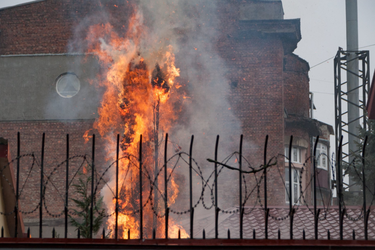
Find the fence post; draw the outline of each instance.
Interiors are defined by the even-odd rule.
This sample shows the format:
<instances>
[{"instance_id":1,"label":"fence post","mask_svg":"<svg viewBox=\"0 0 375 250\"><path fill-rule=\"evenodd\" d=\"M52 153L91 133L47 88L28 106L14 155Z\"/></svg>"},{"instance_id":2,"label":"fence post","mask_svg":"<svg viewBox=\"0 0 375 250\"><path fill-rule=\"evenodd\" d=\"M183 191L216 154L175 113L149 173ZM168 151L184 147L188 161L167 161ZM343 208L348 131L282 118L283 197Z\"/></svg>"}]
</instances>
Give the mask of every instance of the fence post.
<instances>
[{"instance_id":1,"label":"fence post","mask_svg":"<svg viewBox=\"0 0 375 250\"><path fill-rule=\"evenodd\" d=\"M90 219L90 239L94 238L93 237L93 219L94 201L94 180L95 162L95 134L93 134L92 143L92 162L91 171L92 169L91 178L91 200Z\"/></svg>"},{"instance_id":2,"label":"fence post","mask_svg":"<svg viewBox=\"0 0 375 250\"><path fill-rule=\"evenodd\" d=\"M116 155L116 195L115 220L115 240L119 239L118 238L118 205L119 181L118 183L119 179L119 142L120 136L121 135L117 134L117 138Z\"/></svg>"},{"instance_id":3,"label":"fence post","mask_svg":"<svg viewBox=\"0 0 375 250\"><path fill-rule=\"evenodd\" d=\"M142 181L142 167L143 163L142 162L142 135L140 135L139 150L139 187L140 193L139 191L140 207L140 239L143 239L143 207L142 200L143 202L142 188L143 184ZM128 239L130 239L130 230L129 228L128 235Z\"/></svg>"},{"instance_id":4,"label":"fence post","mask_svg":"<svg viewBox=\"0 0 375 250\"><path fill-rule=\"evenodd\" d=\"M218 149L219 139L219 135L217 135L215 147L215 180L214 178L215 184L215 239L219 238L218 237L218 215L219 211L218 206L218 187L217 189L218 181L217 163L218 159Z\"/></svg>"},{"instance_id":5,"label":"fence post","mask_svg":"<svg viewBox=\"0 0 375 250\"><path fill-rule=\"evenodd\" d=\"M366 220L367 209L366 198L366 186L365 167L365 151L368 138L366 135L364 142L362 152L362 170L363 188L363 200L364 218L364 228L365 240L368 240L368 232Z\"/></svg>"},{"instance_id":6,"label":"fence post","mask_svg":"<svg viewBox=\"0 0 375 250\"><path fill-rule=\"evenodd\" d=\"M269 210L267 204L267 151L268 139L268 135L266 135L264 150L264 173L263 171L264 177L264 194L265 212L265 239L268 239L268 222Z\"/></svg>"},{"instance_id":7,"label":"fence post","mask_svg":"<svg viewBox=\"0 0 375 250\"><path fill-rule=\"evenodd\" d=\"M40 177L41 181L40 186L40 192L39 217L39 238L42 238L42 226L43 208L43 192L44 180L44 176L43 171L44 171L43 167L44 161L44 157L45 139L45 133L43 133L42 142L41 162L41 173Z\"/></svg>"},{"instance_id":8,"label":"fence post","mask_svg":"<svg viewBox=\"0 0 375 250\"><path fill-rule=\"evenodd\" d=\"M240 224L240 239L243 239L243 216L242 199L242 150L243 136L242 134L240 139L239 156L239 200Z\"/></svg>"},{"instance_id":9,"label":"fence post","mask_svg":"<svg viewBox=\"0 0 375 250\"><path fill-rule=\"evenodd\" d=\"M15 214L15 238L19 237L18 236L18 214L19 196L19 180L20 162L20 132L18 132L17 135L17 167L16 186L16 195Z\"/></svg>"},{"instance_id":10,"label":"fence post","mask_svg":"<svg viewBox=\"0 0 375 250\"><path fill-rule=\"evenodd\" d=\"M167 174L167 149L168 137L168 133L166 134L165 143L164 162L164 183L165 207L165 239L168 239L168 201L168 192L167 188L168 184Z\"/></svg>"},{"instance_id":11,"label":"fence post","mask_svg":"<svg viewBox=\"0 0 375 250\"><path fill-rule=\"evenodd\" d=\"M317 191L316 186L316 153L317 147L319 140L319 136L317 136L314 147L313 156L313 172L314 194L314 222L315 222L314 226L315 240L319 239L318 238L318 220L317 215L318 217L317 210L317 199L316 195Z\"/></svg>"},{"instance_id":12,"label":"fence post","mask_svg":"<svg viewBox=\"0 0 375 250\"><path fill-rule=\"evenodd\" d=\"M193 200L193 196L192 177L192 152L194 137L194 135L192 135L191 140L189 155L189 179L190 197L190 237L191 239L195 238L193 236L194 216L194 209L192 204Z\"/></svg>"},{"instance_id":13,"label":"fence post","mask_svg":"<svg viewBox=\"0 0 375 250\"><path fill-rule=\"evenodd\" d=\"M66 185L65 202L65 238L67 238L68 230L68 206L69 184L69 134L67 134L66 139Z\"/></svg>"},{"instance_id":14,"label":"fence post","mask_svg":"<svg viewBox=\"0 0 375 250\"><path fill-rule=\"evenodd\" d=\"M289 152L289 156L288 154L289 160L289 206L290 212L289 210L290 220L290 239L293 239L293 227L292 222L293 224L292 207L292 202L293 198L292 191L292 169L291 165L292 159L291 155L292 151L293 136L290 137Z\"/></svg>"}]
</instances>

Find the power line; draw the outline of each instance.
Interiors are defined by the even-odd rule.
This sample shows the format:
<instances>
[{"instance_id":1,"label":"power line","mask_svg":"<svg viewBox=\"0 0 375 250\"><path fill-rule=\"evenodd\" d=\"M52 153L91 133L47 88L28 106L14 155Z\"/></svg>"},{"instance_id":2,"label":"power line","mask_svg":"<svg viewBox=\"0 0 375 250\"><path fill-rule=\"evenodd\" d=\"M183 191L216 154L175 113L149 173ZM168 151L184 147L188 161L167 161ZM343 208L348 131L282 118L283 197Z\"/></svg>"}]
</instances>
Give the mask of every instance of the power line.
<instances>
[{"instance_id":1,"label":"power line","mask_svg":"<svg viewBox=\"0 0 375 250\"><path fill-rule=\"evenodd\" d=\"M315 67L320 65L334 58L334 56L333 56L329 58L311 67L310 66L310 70ZM367 48L370 47L375 46L375 44L370 44L372 45L368 45L360 47L359 49Z\"/></svg>"}]
</instances>

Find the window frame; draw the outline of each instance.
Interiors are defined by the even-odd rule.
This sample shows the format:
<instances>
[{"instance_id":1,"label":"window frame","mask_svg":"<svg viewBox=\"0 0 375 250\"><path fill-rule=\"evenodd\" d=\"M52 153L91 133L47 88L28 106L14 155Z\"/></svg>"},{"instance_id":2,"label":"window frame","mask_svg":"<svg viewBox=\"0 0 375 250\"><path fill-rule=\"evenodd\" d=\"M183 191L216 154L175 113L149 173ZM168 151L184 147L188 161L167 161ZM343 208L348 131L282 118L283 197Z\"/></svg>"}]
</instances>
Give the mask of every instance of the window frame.
<instances>
[{"instance_id":1,"label":"window frame","mask_svg":"<svg viewBox=\"0 0 375 250\"><path fill-rule=\"evenodd\" d=\"M299 197L300 191L300 178L301 176L300 169L292 167L292 175L291 177L293 181L292 186L293 184L292 191L292 197L293 205L300 205L300 195ZM289 184L290 186L289 177L289 168L285 168L285 201L288 205L289 203L289 194L288 196L289 190Z\"/></svg>"},{"instance_id":2,"label":"window frame","mask_svg":"<svg viewBox=\"0 0 375 250\"><path fill-rule=\"evenodd\" d=\"M328 159L328 146L324 143L318 142L316 153L316 167L320 169L328 170L328 164L329 166ZM325 163L325 164L322 163L326 162Z\"/></svg>"},{"instance_id":3,"label":"window frame","mask_svg":"<svg viewBox=\"0 0 375 250\"><path fill-rule=\"evenodd\" d=\"M293 163L302 164L302 148L297 146L292 146L292 152L291 156L292 160L291 162ZM284 150L285 158L285 162L289 162L289 158L288 160L289 154L289 146L285 146ZM296 152L296 155L297 159L295 160L294 156L295 156L294 152Z\"/></svg>"}]
</instances>

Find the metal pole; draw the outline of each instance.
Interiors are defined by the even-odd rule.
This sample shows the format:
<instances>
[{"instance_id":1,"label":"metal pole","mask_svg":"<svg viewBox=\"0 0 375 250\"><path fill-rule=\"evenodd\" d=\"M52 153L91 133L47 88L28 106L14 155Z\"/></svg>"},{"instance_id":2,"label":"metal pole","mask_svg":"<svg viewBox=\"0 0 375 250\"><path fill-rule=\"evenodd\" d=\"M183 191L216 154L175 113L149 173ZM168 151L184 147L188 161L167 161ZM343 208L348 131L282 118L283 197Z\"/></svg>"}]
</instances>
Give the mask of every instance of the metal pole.
<instances>
[{"instance_id":1,"label":"metal pole","mask_svg":"<svg viewBox=\"0 0 375 250\"><path fill-rule=\"evenodd\" d=\"M316 153L317 147L319 140L319 136L317 136L314 147L313 156L313 171L314 191L314 206L315 230L315 240L319 239L318 238L318 228L317 221L318 223L317 216L317 202L316 191L317 193L316 184Z\"/></svg>"},{"instance_id":2,"label":"metal pole","mask_svg":"<svg viewBox=\"0 0 375 250\"><path fill-rule=\"evenodd\" d=\"M160 109L160 97L157 101L155 108L154 117L154 166L155 186L154 191L155 189L154 196L154 207L155 213L153 219L153 228L157 228L158 221L157 218L156 214L158 210L158 199L159 201L158 194L159 189L158 186L158 178L157 180L158 174L158 168L159 148L159 139L158 137L159 133L159 129Z\"/></svg>"},{"instance_id":3,"label":"metal pole","mask_svg":"<svg viewBox=\"0 0 375 250\"><path fill-rule=\"evenodd\" d=\"M42 238L42 226L43 208L43 194L44 178L43 167L44 161L44 157L45 139L45 133L43 133L42 142L41 162L41 170L40 177L41 181L40 186L40 192L39 217L39 238Z\"/></svg>"},{"instance_id":4,"label":"metal pole","mask_svg":"<svg viewBox=\"0 0 375 250\"><path fill-rule=\"evenodd\" d=\"M343 214L342 207L342 185L341 180L342 176L341 163L341 158L342 142L343 138L342 136L340 142L339 147L339 151L337 155L337 175L338 191L339 209L340 234L340 238L342 241L343 237L343 226L342 219L343 219L342 212Z\"/></svg>"},{"instance_id":5,"label":"metal pole","mask_svg":"<svg viewBox=\"0 0 375 250\"><path fill-rule=\"evenodd\" d=\"M358 21L357 0L346 0L346 27L347 49L348 54L347 59L347 93L348 103L347 101L348 109L348 124L349 154L349 162L353 161L355 157L353 153L359 150L357 145L358 139L358 128L360 125L360 120L357 118L360 117L359 110L359 90L358 88L359 84L358 73L359 69L358 60L356 52L358 51ZM360 192L360 185L356 184L351 186L349 190ZM349 175L349 185L354 183L353 177Z\"/></svg>"},{"instance_id":6,"label":"metal pole","mask_svg":"<svg viewBox=\"0 0 375 250\"><path fill-rule=\"evenodd\" d=\"M118 206L119 182L119 146L120 136L118 133L117 138L116 156L116 200L115 215L116 219L115 217L115 238L117 241L118 237Z\"/></svg>"},{"instance_id":7,"label":"metal pole","mask_svg":"<svg viewBox=\"0 0 375 250\"><path fill-rule=\"evenodd\" d=\"M139 150L139 188L140 192L139 190L140 209L140 239L143 239L143 206L142 185L143 187L142 178L142 140L142 135L140 135ZM129 240L130 238L130 233L128 238Z\"/></svg>"},{"instance_id":8,"label":"metal pole","mask_svg":"<svg viewBox=\"0 0 375 250\"><path fill-rule=\"evenodd\" d=\"M266 137L264 149L264 173L263 171L264 177L264 194L265 212L265 239L268 239L268 216L269 214L267 204L267 151L268 139L268 135L266 135Z\"/></svg>"},{"instance_id":9,"label":"metal pole","mask_svg":"<svg viewBox=\"0 0 375 250\"><path fill-rule=\"evenodd\" d=\"M242 134L240 139L239 156L239 200L240 224L240 239L243 239L243 216L242 199L242 150L243 136Z\"/></svg>"},{"instance_id":10,"label":"metal pole","mask_svg":"<svg viewBox=\"0 0 375 250\"><path fill-rule=\"evenodd\" d=\"M167 172L167 149L168 137L168 133L166 134L165 143L164 161L164 181L165 205L165 239L168 239L168 194L167 189L168 185Z\"/></svg>"},{"instance_id":11,"label":"metal pole","mask_svg":"<svg viewBox=\"0 0 375 250\"><path fill-rule=\"evenodd\" d=\"M292 222L293 224L292 206L292 202L293 198L292 191L292 169L291 165L292 159L291 152L292 154L292 148L293 136L290 137L289 152L289 188L289 200L290 218L290 239L294 238L293 237Z\"/></svg>"},{"instance_id":12,"label":"metal pole","mask_svg":"<svg viewBox=\"0 0 375 250\"><path fill-rule=\"evenodd\" d=\"M67 134L66 141L66 186L65 203L65 238L69 237L68 236L68 205L69 183L69 134Z\"/></svg>"},{"instance_id":13,"label":"metal pole","mask_svg":"<svg viewBox=\"0 0 375 250\"><path fill-rule=\"evenodd\" d=\"M92 240L93 236L93 219L94 201L94 180L95 162L95 134L93 134L92 143L92 166L91 171L92 169L91 182L91 201L90 218L90 237Z\"/></svg>"},{"instance_id":14,"label":"metal pole","mask_svg":"<svg viewBox=\"0 0 375 250\"><path fill-rule=\"evenodd\" d=\"M214 178L215 184L215 239L219 238L218 237L218 211L219 213L218 204L218 175L217 169L218 153L219 135L217 135L217 137L215 147L215 180Z\"/></svg>"},{"instance_id":15,"label":"metal pole","mask_svg":"<svg viewBox=\"0 0 375 250\"><path fill-rule=\"evenodd\" d=\"M194 135L192 135L191 139L189 155L189 180L190 198L190 238L192 239L194 238L193 234L194 218L194 209L192 203L193 205L193 195L192 176L192 152L194 137Z\"/></svg>"},{"instance_id":16,"label":"metal pole","mask_svg":"<svg viewBox=\"0 0 375 250\"><path fill-rule=\"evenodd\" d=\"M366 223L367 213L366 194L366 185L365 166L365 151L368 137L366 135L364 142L362 152L362 170L363 188L362 186L363 192L363 203L364 217L363 215L364 221L364 228L365 240L369 239L368 238L368 232Z\"/></svg>"},{"instance_id":17,"label":"metal pole","mask_svg":"<svg viewBox=\"0 0 375 250\"><path fill-rule=\"evenodd\" d=\"M20 132L18 132L17 135L17 173L16 182L17 180L16 189L16 196L15 213L15 238L19 237L18 236L18 214L19 196L19 180L20 162Z\"/></svg>"}]
</instances>

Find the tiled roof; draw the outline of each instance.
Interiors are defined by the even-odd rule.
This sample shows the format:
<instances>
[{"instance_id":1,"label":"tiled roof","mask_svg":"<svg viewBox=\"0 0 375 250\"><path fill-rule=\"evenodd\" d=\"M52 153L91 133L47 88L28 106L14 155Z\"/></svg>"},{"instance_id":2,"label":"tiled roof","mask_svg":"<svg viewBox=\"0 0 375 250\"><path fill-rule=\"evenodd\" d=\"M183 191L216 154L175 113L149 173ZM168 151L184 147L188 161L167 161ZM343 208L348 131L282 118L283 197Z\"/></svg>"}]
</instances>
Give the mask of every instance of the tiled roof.
<instances>
[{"instance_id":1,"label":"tiled roof","mask_svg":"<svg viewBox=\"0 0 375 250\"><path fill-rule=\"evenodd\" d=\"M289 239L290 235L289 226L290 228L289 207L270 207L269 213L268 230L268 239L278 239L278 230L280 230L281 239ZM256 239L265 239L265 213L263 208L259 207L253 208L245 208L243 222L243 238L249 239L253 239L253 231L255 229ZM312 207L300 206L295 207L293 225L293 239L302 239L304 229L306 239L314 239L314 217ZM327 239L327 231L329 230L331 239L340 239L339 216L339 212L338 207L329 207L321 210L319 217L318 230L318 239ZM343 239L353 239L353 231L354 229L356 239L364 239L364 226L363 213L361 207L347 207L343 225ZM239 212L231 214L219 213L219 238L227 238L229 228L231 238L239 238ZM203 229L205 229L207 238L214 238L215 226L214 214L201 217L194 220L194 238L201 238ZM368 224L368 239L375 239L375 213L370 213Z\"/></svg>"}]
</instances>

